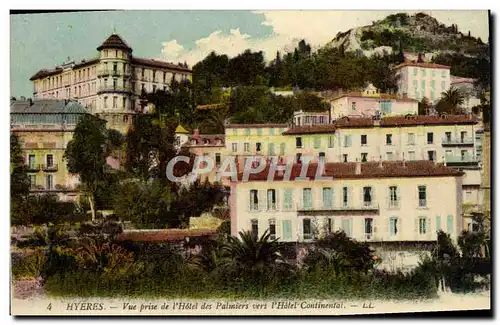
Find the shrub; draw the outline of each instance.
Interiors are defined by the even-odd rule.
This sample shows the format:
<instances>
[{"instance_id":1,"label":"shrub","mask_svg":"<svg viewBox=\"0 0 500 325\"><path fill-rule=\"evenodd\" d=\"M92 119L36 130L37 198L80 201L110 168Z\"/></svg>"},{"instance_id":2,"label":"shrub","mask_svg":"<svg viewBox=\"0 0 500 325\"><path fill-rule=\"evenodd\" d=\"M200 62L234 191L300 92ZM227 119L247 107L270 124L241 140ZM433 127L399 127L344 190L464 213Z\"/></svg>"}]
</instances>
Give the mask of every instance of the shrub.
<instances>
[{"instance_id":1,"label":"shrub","mask_svg":"<svg viewBox=\"0 0 500 325\"><path fill-rule=\"evenodd\" d=\"M45 267L47 262L47 258L43 250L38 249L18 259L12 259L12 274L15 279L24 278L36 278L40 277Z\"/></svg>"},{"instance_id":2,"label":"shrub","mask_svg":"<svg viewBox=\"0 0 500 325\"><path fill-rule=\"evenodd\" d=\"M224 220L221 225L217 228L217 232L221 234L231 235L231 224L230 220Z\"/></svg>"}]
</instances>

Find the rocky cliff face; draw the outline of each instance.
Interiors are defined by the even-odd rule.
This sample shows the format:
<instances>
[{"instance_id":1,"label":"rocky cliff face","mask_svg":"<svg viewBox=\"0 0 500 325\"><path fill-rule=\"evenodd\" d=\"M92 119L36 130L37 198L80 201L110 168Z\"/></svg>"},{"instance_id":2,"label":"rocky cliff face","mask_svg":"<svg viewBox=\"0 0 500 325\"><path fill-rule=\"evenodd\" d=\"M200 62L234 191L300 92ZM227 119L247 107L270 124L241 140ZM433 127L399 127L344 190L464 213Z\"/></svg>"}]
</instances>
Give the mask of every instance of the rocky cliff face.
<instances>
[{"instance_id":1,"label":"rocky cliff face","mask_svg":"<svg viewBox=\"0 0 500 325\"><path fill-rule=\"evenodd\" d=\"M468 56L476 56L488 46L481 40L459 32L457 25L447 26L441 23L431 16L421 13L410 16L403 13L399 13L375 22L371 25L354 28L338 34L334 39L324 46L328 48L338 48L342 47L347 51L354 51L369 56L376 53L387 54L398 51L402 48L404 52L425 53L428 58L440 53L459 53Z\"/></svg>"}]
</instances>

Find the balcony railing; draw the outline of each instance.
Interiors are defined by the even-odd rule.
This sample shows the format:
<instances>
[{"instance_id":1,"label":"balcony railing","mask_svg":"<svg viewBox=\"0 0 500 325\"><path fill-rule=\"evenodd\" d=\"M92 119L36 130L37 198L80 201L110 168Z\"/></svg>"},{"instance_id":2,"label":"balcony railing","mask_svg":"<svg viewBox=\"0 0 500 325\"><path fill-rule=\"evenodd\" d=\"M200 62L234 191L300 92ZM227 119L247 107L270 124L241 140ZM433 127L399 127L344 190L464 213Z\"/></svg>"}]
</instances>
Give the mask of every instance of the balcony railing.
<instances>
[{"instance_id":1,"label":"balcony railing","mask_svg":"<svg viewBox=\"0 0 500 325\"><path fill-rule=\"evenodd\" d=\"M388 208L391 209L399 209L400 207L400 200L390 200L388 204Z\"/></svg>"},{"instance_id":2,"label":"balcony railing","mask_svg":"<svg viewBox=\"0 0 500 325\"><path fill-rule=\"evenodd\" d=\"M419 199L419 207L425 207L423 208L427 207L427 200L425 199Z\"/></svg>"},{"instance_id":3,"label":"balcony railing","mask_svg":"<svg viewBox=\"0 0 500 325\"><path fill-rule=\"evenodd\" d=\"M40 168L40 164L28 164L27 166L27 170L30 172L36 172L40 171L41 167Z\"/></svg>"},{"instance_id":4,"label":"balcony railing","mask_svg":"<svg viewBox=\"0 0 500 325\"><path fill-rule=\"evenodd\" d=\"M104 86L99 86L98 91L99 92L132 92L132 88L130 87L117 86L109 85L102 85Z\"/></svg>"},{"instance_id":5,"label":"balcony railing","mask_svg":"<svg viewBox=\"0 0 500 325\"><path fill-rule=\"evenodd\" d=\"M443 138L442 139L442 145L446 145L451 146L449 145L455 146L472 145L474 144L474 140L472 137L468 137L460 138L455 137L451 138L445 137Z\"/></svg>"},{"instance_id":6,"label":"balcony railing","mask_svg":"<svg viewBox=\"0 0 500 325\"><path fill-rule=\"evenodd\" d=\"M53 164L47 165L49 164L43 164L42 166L42 170L47 172L56 171L58 170L58 164Z\"/></svg>"},{"instance_id":7,"label":"balcony railing","mask_svg":"<svg viewBox=\"0 0 500 325\"><path fill-rule=\"evenodd\" d=\"M467 155L453 156L449 155L445 156L445 160L448 165L474 165L478 164L478 162L476 158L471 154L465 154Z\"/></svg>"},{"instance_id":8,"label":"balcony railing","mask_svg":"<svg viewBox=\"0 0 500 325\"><path fill-rule=\"evenodd\" d=\"M131 76L131 70L129 69L124 69L126 70L120 69L115 70L113 69L101 69L97 71L97 76L106 76L110 75L115 76Z\"/></svg>"},{"instance_id":9,"label":"balcony railing","mask_svg":"<svg viewBox=\"0 0 500 325\"><path fill-rule=\"evenodd\" d=\"M329 211L333 212L350 211L379 211L379 207L378 203L374 202L364 202L360 204L352 204L337 206L330 206L322 204L317 206L311 205L305 205L301 203L297 204L297 211L303 212L312 211Z\"/></svg>"}]
</instances>

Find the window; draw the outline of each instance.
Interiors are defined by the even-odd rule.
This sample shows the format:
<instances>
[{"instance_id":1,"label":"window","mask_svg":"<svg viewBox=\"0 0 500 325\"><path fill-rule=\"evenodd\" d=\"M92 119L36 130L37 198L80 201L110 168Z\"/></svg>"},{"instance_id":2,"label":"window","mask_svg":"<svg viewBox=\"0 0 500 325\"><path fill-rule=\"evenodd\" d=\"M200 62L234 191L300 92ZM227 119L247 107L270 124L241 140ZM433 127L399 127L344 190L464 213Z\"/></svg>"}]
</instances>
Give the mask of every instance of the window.
<instances>
[{"instance_id":1,"label":"window","mask_svg":"<svg viewBox=\"0 0 500 325\"><path fill-rule=\"evenodd\" d=\"M303 219L303 239L306 240L311 240L312 238L311 220L307 218L305 219Z\"/></svg>"},{"instance_id":2,"label":"window","mask_svg":"<svg viewBox=\"0 0 500 325\"><path fill-rule=\"evenodd\" d=\"M283 234L282 239L285 240L291 240L292 238L292 231L291 220L283 220L282 223L282 230Z\"/></svg>"},{"instance_id":3,"label":"window","mask_svg":"<svg viewBox=\"0 0 500 325\"><path fill-rule=\"evenodd\" d=\"M244 143L244 152L249 152L250 151L249 147L249 143Z\"/></svg>"},{"instance_id":4,"label":"window","mask_svg":"<svg viewBox=\"0 0 500 325\"><path fill-rule=\"evenodd\" d=\"M296 137L296 148L302 148L302 138L300 137Z\"/></svg>"},{"instance_id":5,"label":"window","mask_svg":"<svg viewBox=\"0 0 500 325\"><path fill-rule=\"evenodd\" d=\"M372 188L370 187L363 187L363 202L364 206L371 206L372 202Z\"/></svg>"},{"instance_id":6,"label":"window","mask_svg":"<svg viewBox=\"0 0 500 325\"><path fill-rule=\"evenodd\" d=\"M296 161L295 159L296 163L301 163L301 156L302 154L301 153L297 153L296 156Z\"/></svg>"},{"instance_id":7,"label":"window","mask_svg":"<svg viewBox=\"0 0 500 325\"><path fill-rule=\"evenodd\" d=\"M251 130L249 128L245 128L245 134L246 136L250 136L251 134Z\"/></svg>"},{"instance_id":8,"label":"window","mask_svg":"<svg viewBox=\"0 0 500 325\"><path fill-rule=\"evenodd\" d=\"M115 95L113 98L113 108L117 108L117 98Z\"/></svg>"},{"instance_id":9,"label":"window","mask_svg":"<svg viewBox=\"0 0 500 325\"><path fill-rule=\"evenodd\" d=\"M427 206L426 193L426 186L418 186L418 191L419 203L419 207L425 207Z\"/></svg>"},{"instance_id":10,"label":"window","mask_svg":"<svg viewBox=\"0 0 500 325\"><path fill-rule=\"evenodd\" d=\"M34 154L30 154L28 157L29 168L34 170L35 166L36 159Z\"/></svg>"},{"instance_id":11,"label":"window","mask_svg":"<svg viewBox=\"0 0 500 325\"><path fill-rule=\"evenodd\" d=\"M399 193L397 186L390 186L389 189L389 207L393 208L398 207L399 207Z\"/></svg>"},{"instance_id":12,"label":"window","mask_svg":"<svg viewBox=\"0 0 500 325\"><path fill-rule=\"evenodd\" d=\"M269 135L275 135L275 129L274 128L270 128L269 131Z\"/></svg>"},{"instance_id":13,"label":"window","mask_svg":"<svg viewBox=\"0 0 500 325\"><path fill-rule=\"evenodd\" d=\"M364 227L365 235L367 235L367 239L371 239L371 235L373 234L373 218L365 218L364 221Z\"/></svg>"},{"instance_id":14,"label":"window","mask_svg":"<svg viewBox=\"0 0 500 325\"><path fill-rule=\"evenodd\" d=\"M315 137L314 140L314 147L315 149L319 149L321 146L321 138L317 137Z\"/></svg>"},{"instance_id":15,"label":"window","mask_svg":"<svg viewBox=\"0 0 500 325\"><path fill-rule=\"evenodd\" d=\"M428 132L427 135L427 144L433 144L433 134L432 132Z\"/></svg>"},{"instance_id":16,"label":"window","mask_svg":"<svg viewBox=\"0 0 500 325\"><path fill-rule=\"evenodd\" d=\"M270 235L269 239L272 240L276 239L276 221L274 219L270 219L269 222L269 235Z\"/></svg>"},{"instance_id":17,"label":"window","mask_svg":"<svg viewBox=\"0 0 500 325\"><path fill-rule=\"evenodd\" d=\"M255 219L251 221L251 229L252 239L255 241L259 240L258 239L258 220L255 220Z\"/></svg>"},{"instance_id":18,"label":"window","mask_svg":"<svg viewBox=\"0 0 500 325\"><path fill-rule=\"evenodd\" d=\"M237 152L237 143L232 143L232 152Z\"/></svg>"},{"instance_id":19,"label":"window","mask_svg":"<svg viewBox=\"0 0 500 325\"><path fill-rule=\"evenodd\" d=\"M52 154L48 154L46 157L46 161L47 167L53 167L54 165L53 159L53 155Z\"/></svg>"},{"instance_id":20,"label":"window","mask_svg":"<svg viewBox=\"0 0 500 325\"><path fill-rule=\"evenodd\" d=\"M333 231L333 220L332 218L328 218L327 221L327 229L326 229L328 234L331 234Z\"/></svg>"},{"instance_id":21,"label":"window","mask_svg":"<svg viewBox=\"0 0 500 325\"><path fill-rule=\"evenodd\" d=\"M156 85L153 85L152 88L152 92L155 93L156 91Z\"/></svg>"},{"instance_id":22,"label":"window","mask_svg":"<svg viewBox=\"0 0 500 325\"><path fill-rule=\"evenodd\" d=\"M262 130L263 129L259 128L257 130L257 135L260 136L262 135Z\"/></svg>"},{"instance_id":23,"label":"window","mask_svg":"<svg viewBox=\"0 0 500 325\"><path fill-rule=\"evenodd\" d=\"M351 141L352 139L351 140L351 135L345 135L344 138L344 147L350 147L352 143Z\"/></svg>"},{"instance_id":24,"label":"window","mask_svg":"<svg viewBox=\"0 0 500 325\"><path fill-rule=\"evenodd\" d=\"M256 144L256 152L260 152L261 150L261 144L262 143L258 142Z\"/></svg>"},{"instance_id":25,"label":"window","mask_svg":"<svg viewBox=\"0 0 500 325\"><path fill-rule=\"evenodd\" d=\"M352 107L351 105L352 109L352 110L356 110L356 102L352 102Z\"/></svg>"},{"instance_id":26,"label":"window","mask_svg":"<svg viewBox=\"0 0 500 325\"><path fill-rule=\"evenodd\" d=\"M30 187L32 188L36 186L36 175L29 175Z\"/></svg>"},{"instance_id":27,"label":"window","mask_svg":"<svg viewBox=\"0 0 500 325\"><path fill-rule=\"evenodd\" d=\"M386 134L386 145L392 145L392 134Z\"/></svg>"},{"instance_id":28,"label":"window","mask_svg":"<svg viewBox=\"0 0 500 325\"><path fill-rule=\"evenodd\" d=\"M304 188L303 191L303 208L309 210L313 209L312 208L312 189L310 188Z\"/></svg>"},{"instance_id":29,"label":"window","mask_svg":"<svg viewBox=\"0 0 500 325\"><path fill-rule=\"evenodd\" d=\"M285 143L281 143L280 146L280 155L284 155L285 151Z\"/></svg>"},{"instance_id":30,"label":"window","mask_svg":"<svg viewBox=\"0 0 500 325\"><path fill-rule=\"evenodd\" d=\"M431 101L434 101L436 99L435 92L433 91L431 91L431 95L430 98L431 96Z\"/></svg>"},{"instance_id":31,"label":"window","mask_svg":"<svg viewBox=\"0 0 500 325\"><path fill-rule=\"evenodd\" d=\"M418 84L417 80L413 80L413 86L416 90L418 88Z\"/></svg>"},{"instance_id":32,"label":"window","mask_svg":"<svg viewBox=\"0 0 500 325\"><path fill-rule=\"evenodd\" d=\"M292 202L293 190L291 189L286 189L285 188L284 193L283 210L288 210L292 209Z\"/></svg>"},{"instance_id":33,"label":"window","mask_svg":"<svg viewBox=\"0 0 500 325\"><path fill-rule=\"evenodd\" d=\"M345 233L347 236L351 237L352 235L352 220L347 218L343 219L342 220L342 229Z\"/></svg>"},{"instance_id":34,"label":"window","mask_svg":"<svg viewBox=\"0 0 500 325\"><path fill-rule=\"evenodd\" d=\"M415 152L416 151L408 151L408 156L410 161L414 161L416 159Z\"/></svg>"},{"instance_id":35,"label":"window","mask_svg":"<svg viewBox=\"0 0 500 325\"><path fill-rule=\"evenodd\" d=\"M215 153L215 160L216 166L220 166L221 160L221 154L219 153Z\"/></svg>"},{"instance_id":36,"label":"window","mask_svg":"<svg viewBox=\"0 0 500 325\"><path fill-rule=\"evenodd\" d=\"M426 70L425 69L421 69L421 73L424 78L426 75Z\"/></svg>"},{"instance_id":37,"label":"window","mask_svg":"<svg viewBox=\"0 0 500 325\"><path fill-rule=\"evenodd\" d=\"M328 142L328 146L329 148L333 148L334 146L334 136L329 136Z\"/></svg>"},{"instance_id":38,"label":"window","mask_svg":"<svg viewBox=\"0 0 500 325\"><path fill-rule=\"evenodd\" d=\"M238 135L238 130L237 129L233 129L233 135L236 135L234 136Z\"/></svg>"},{"instance_id":39,"label":"window","mask_svg":"<svg viewBox=\"0 0 500 325\"><path fill-rule=\"evenodd\" d=\"M344 186L343 189L343 206L346 207L348 206L348 187Z\"/></svg>"},{"instance_id":40,"label":"window","mask_svg":"<svg viewBox=\"0 0 500 325\"><path fill-rule=\"evenodd\" d=\"M343 162L348 162L348 154L343 154Z\"/></svg>"},{"instance_id":41,"label":"window","mask_svg":"<svg viewBox=\"0 0 500 325\"><path fill-rule=\"evenodd\" d=\"M410 145L414 145L415 143L415 134L413 133L408 133L407 144Z\"/></svg>"},{"instance_id":42,"label":"window","mask_svg":"<svg viewBox=\"0 0 500 325\"><path fill-rule=\"evenodd\" d=\"M386 153L387 157L388 162L389 161L393 160L393 154L392 152L388 152Z\"/></svg>"},{"instance_id":43,"label":"window","mask_svg":"<svg viewBox=\"0 0 500 325\"><path fill-rule=\"evenodd\" d=\"M441 90L444 91L445 89L445 81L441 81Z\"/></svg>"},{"instance_id":44,"label":"window","mask_svg":"<svg viewBox=\"0 0 500 325\"><path fill-rule=\"evenodd\" d=\"M430 161L434 161L435 159L435 151L431 151L433 150L429 151L428 152L428 160Z\"/></svg>"},{"instance_id":45,"label":"window","mask_svg":"<svg viewBox=\"0 0 500 325\"><path fill-rule=\"evenodd\" d=\"M116 90L117 88L117 79L114 78L113 81L113 89Z\"/></svg>"},{"instance_id":46,"label":"window","mask_svg":"<svg viewBox=\"0 0 500 325\"><path fill-rule=\"evenodd\" d=\"M460 135L461 137L461 143L464 143L466 139L467 133L466 131L461 131Z\"/></svg>"},{"instance_id":47,"label":"window","mask_svg":"<svg viewBox=\"0 0 500 325\"><path fill-rule=\"evenodd\" d=\"M447 233L452 234L453 232L453 216L449 215L447 217Z\"/></svg>"},{"instance_id":48,"label":"window","mask_svg":"<svg viewBox=\"0 0 500 325\"><path fill-rule=\"evenodd\" d=\"M250 190L250 195L249 199L250 205L250 211L257 211L258 209L259 200L258 197L258 190Z\"/></svg>"},{"instance_id":49,"label":"window","mask_svg":"<svg viewBox=\"0 0 500 325\"><path fill-rule=\"evenodd\" d=\"M446 142L450 142L451 140L451 132L445 132L445 136Z\"/></svg>"},{"instance_id":50,"label":"window","mask_svg":"<svg viewBox=\"0 0 500 325\"><path fill-rule=\"evenodd\" d=\"M141 74L141 76L144 80L145 71L144 67L143 69L142 67Z\"/></svg>"},{"instance_id":51,"label":"window","mask_svg":"<svg viewBox=\"0 0 500 325\"><path fill-rule=\"evenodd\" d=\"M426 234L427 232L427 225L426 221L427 221L425 217L419 217L418 221L419 225L419 234Z\"/></svg>"},{"instance_id":52,"label":"window","mask_svg":"<svg viewBox=\"0 0 500 325\"><path fill-rule=\"evenodd\" d=\"M321 162L325 162L325 154L324 152L320 152L319 154L318 161Z\"/></svg>"},{"instance_id":53,"label":"window","mask_svg":"<svg viewBox=\"0 0 500 325\"><path fill-rule=\"evenodd\" d=\"M431 89L434 90L435 88L436 81L435 80L431 80Z\"/></svg>"},{"instance_id":54,"label":"window","mask_svg":"<svg viewBox=\"0 0 500 325\"><path fill-rule=\"evenodd\" d=\"M106 96L105 95L103 99L104 103L104 107L107 107L108 97Z\"/></svg>"},{"instance_id":55,"label":"window","mask_svg":"<svg viewBox=\"0 0 500 325\"><path fill-rule=\"evenodd\" d=\"M322 191L323 191L323 205L324 209L329 209L333 208L333 189L329 187L325 187Z\"/></svg>"},{"instance_id":56,"label":"window","mask_svg":"<svg viewBox=\"0 0 500 325\"><path fill-rule=\"evenodd\" d=\"M390 236L396 236L398 233L398 218L396 217L390 217L389 222L390 222L389 226L390 230Z\"/></svg>"},{"instance_id":57,"label":"window","mask_svg":"<svg viewBox=\"0 0 500 325\"><path fill-rule=\"evenodd\" d=\"M363 145L367 145L367 135L361 135L361 143L362 147Z\"/></svg>"},{"instance_id":58,"label":"window","mask_svg":"<svg viewBox=\"0 0 500 325\"><path fill-rule=\"evenodd\" d=\"M461 161L466 161L467 159L467 150L461 150Z\"/></svg>"},{"instance_id":59,"label":"window","mask_svg":"<svg viewBox=\"0 0 500 325\"><path fill-rule=\"evenodd\" d=\"M413 68L413 75L416 76L418 75L418 69L417 68Z\"/></svg>"},{"instance_id":60,"label":"window","mask_svg":"<svg viewBox=\"0 0 500 325\"><path fill-rule=\"evenodd\" d=\"M268 190L267 191L267 209L270 210L276 210L276 190L274 189L270 189Z\"/></svg>"},{"instance_id":61,"label":"window","mask_svg":"<svg viewBox=\"0 0 500 325\"><path fill-rule=\"evenodd\" d=\"M367 162L367 153L361 153L361 162Z\"/></svg>"},{"instance_id":62,"label":"window","mask_svg":"<svg viewBox=\"0 0 500 325\"><path fill-rule=\"evenodd\" d=\"M47 175L46 178L46 189L48 190L52 190L53 188L53 175Z\"/></svg>"}]
</instances>

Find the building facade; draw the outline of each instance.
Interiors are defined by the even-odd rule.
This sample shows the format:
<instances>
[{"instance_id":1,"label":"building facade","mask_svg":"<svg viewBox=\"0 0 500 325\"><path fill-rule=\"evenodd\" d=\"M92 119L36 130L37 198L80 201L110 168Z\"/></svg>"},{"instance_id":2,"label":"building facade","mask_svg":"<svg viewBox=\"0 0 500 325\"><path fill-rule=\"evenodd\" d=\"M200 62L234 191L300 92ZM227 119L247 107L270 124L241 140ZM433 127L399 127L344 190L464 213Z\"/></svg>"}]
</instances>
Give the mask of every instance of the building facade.
<instances>
[{"instance_id":1,"label":"building facade","mask_svg":"<svg viewBox=\"0 0 500 325\"><path fill-rule=\"evenodd\" d=\"M33 99L69 99L76 100L90 112L108 121L108 127L113 128L125 133L131 124L134 116L143 107L139 97L144 92L153 92L157 90L168 90L173 80L180 82L191 78L191 70L186 67L159 60L133 57L131 48L118 34L112 34L98 48L98 57L88 60L82 60L79 64L69 60L63 64L52 69L42 69L30 78L33 83Z\"/></svg>"},{"instance_id":2,"label":"building facade","mask_svg":"<svg viewBox=\"0 0 500 325\"><path fill-rule=\"evenodd\" d=\"M25 157L25 162L28 167L28 174L31 186L30 190L33 194L37 193L41 194L48 193L57 194L61 199L76 200L78 193L77 187L79 183L78 177L69 173L63 156L68 143L72 140L75 127L82 116L89 114L82 105L74 101L56 100L37 100L33 101L16 101L11 104L11 131L19 137Z\"/></svg>"},{"instance_id":3,"label":"building facade","mask_svg":"<svg viewBox=\"0 0 500 325\"><path fill-rule=\"evenodd\" d=\"M469 114L474 113L481 113L479 112L473 112L473 107L481 105L481 102L478 95L477 91L474 86L475 79L451 76L451 87L458 89L465 97L464 102L461 107Z\"/></svg>"},{"instance_id":4,"label":"building facade","mask_svg":"<svg viewBox=\"0 0 500 325\"><path fill-rule=\"evenodd\" d=\"M299 111L295 111L293 117L293 126L303 126L322 125L331 124L330 111L320 112L306 112L301 110Z\"/></svg>"},{"instance_id":5,"label":"building facade","mask_svg":"<svg viewBox=\"0 0 500 325\"><path fill-rule=\"evenodd\" d=\"M287 242L310 242L326 233L342 230L350 237L359 241L376 242L431 242L437 239L437 230L443 230L455 238L462 232L462 172L447 167L442 164L427 161L405 162L379 162L366 163L327 163L322 177L331 176L332 180L319 180L315 179L317 165L310 164L305 175L310 180L298 180L302 166L294 165L291 171L289 180L284 180L284 166L276 172L274 181L267 182L269 167L258 174L252 174L248 181L241 181L241 173L238 180L231 182L231 190L230 203L232 235L237 235L239 231L251 231L254 236L261 236L267 229L272 237ZM443 193L447 193L446 200L443 200Z\"/></svg>"},{"instance_id":6,"label":"building facade","mask_svg":"<svg viewBox=\"0 0 500 325\"><path fill-rule=\"evenodd\" d=\"M450 75L450 66L441 65L432 63L405 62L393 68L393 71L397 78L398 92L399 96L407 97L419 101L425 97L432 103L436 103L441 97L441 93L447 91L450 87L451 82Z\"/></svg>"}]
</instances>

